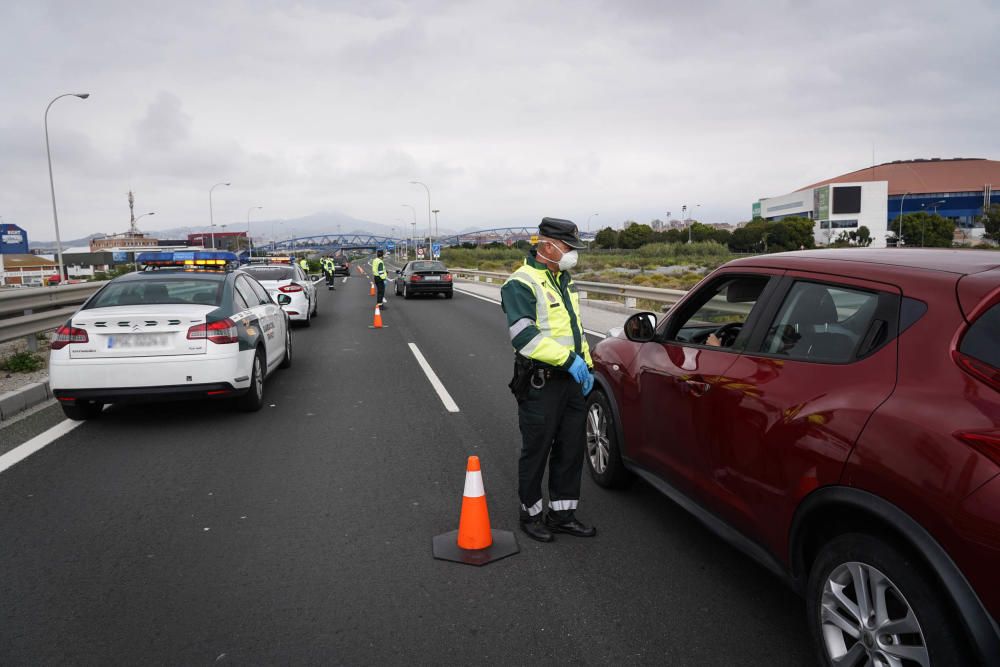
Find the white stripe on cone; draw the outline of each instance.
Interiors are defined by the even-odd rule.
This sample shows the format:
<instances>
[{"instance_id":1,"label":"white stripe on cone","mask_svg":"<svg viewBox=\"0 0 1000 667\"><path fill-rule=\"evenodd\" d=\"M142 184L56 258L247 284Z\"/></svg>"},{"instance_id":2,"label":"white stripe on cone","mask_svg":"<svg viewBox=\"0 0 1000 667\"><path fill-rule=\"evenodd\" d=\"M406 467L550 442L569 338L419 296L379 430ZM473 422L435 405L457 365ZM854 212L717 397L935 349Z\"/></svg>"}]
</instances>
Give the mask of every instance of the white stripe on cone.
<instances>
[{"instance_id":1,"label":"white stripe on cone","mask_svg":"<svg viewBox=\"0 0 1000 667\"><path fill-rule=\"evenodd\" d=\"M464 493L464 497L474 498L475 497L481 497L485 495L481 471L468 471L466 477Z\"/></svg>"}]
</instances>

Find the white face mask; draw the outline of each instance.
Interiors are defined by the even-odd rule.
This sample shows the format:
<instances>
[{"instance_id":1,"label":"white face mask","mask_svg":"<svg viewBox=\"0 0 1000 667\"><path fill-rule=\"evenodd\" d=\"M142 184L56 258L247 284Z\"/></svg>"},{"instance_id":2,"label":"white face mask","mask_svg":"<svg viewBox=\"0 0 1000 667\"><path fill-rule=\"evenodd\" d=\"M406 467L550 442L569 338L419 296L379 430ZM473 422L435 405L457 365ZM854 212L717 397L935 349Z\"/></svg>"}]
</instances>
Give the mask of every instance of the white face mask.
<instances>
[{"instance_id":1,"label":"white face mask","mask_svg":"<svg viewBox=\"0 0 1000 667\"><path fill-rule=\"evenodd\" d=\"M550 262L557 263L559 271L565 271L573 268L577 265L578 259L578 253L575 249L568 251L561 251L562 255L558 261L550 259L548 256L542 256L543 259Z\"/></svg>"}]
</instances>

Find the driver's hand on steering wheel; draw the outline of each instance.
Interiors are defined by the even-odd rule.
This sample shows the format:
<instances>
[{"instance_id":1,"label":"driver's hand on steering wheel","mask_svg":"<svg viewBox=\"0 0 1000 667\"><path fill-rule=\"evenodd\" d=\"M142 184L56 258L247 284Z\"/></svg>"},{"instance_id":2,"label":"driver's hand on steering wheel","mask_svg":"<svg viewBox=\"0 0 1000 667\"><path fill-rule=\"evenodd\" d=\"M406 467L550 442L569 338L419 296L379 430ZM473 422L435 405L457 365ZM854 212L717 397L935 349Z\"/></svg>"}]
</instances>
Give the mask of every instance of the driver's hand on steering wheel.
<instances>
[{"instance_id":1,"label":"driver's hand on steering wheel","mask_svg":"<svg viewBox=\"0 0 1000 667\"><path fill-rule=\"evenodd\" d=\"M715 333L711 333L706 339L705 344L710 346L721 347L722 343L721 341Z\"/></svg>"}]
</instances>

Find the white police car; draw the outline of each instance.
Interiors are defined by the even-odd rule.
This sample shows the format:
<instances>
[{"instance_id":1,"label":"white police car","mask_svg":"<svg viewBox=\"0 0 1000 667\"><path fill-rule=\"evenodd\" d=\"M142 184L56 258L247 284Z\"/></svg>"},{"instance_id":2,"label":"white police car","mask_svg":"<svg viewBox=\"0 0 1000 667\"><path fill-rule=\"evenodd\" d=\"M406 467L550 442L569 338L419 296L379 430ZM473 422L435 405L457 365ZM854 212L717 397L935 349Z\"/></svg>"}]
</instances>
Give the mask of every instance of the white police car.
<instances>
[{"instance_id":1,"label":"white police car","mask_svg":"<svg viewBox=\"0 0 1000 667\"><path fill-rule=\"evenodd\" d=\"M274 301L256 279L239 270L236 255L228 252L177 252L169 253L139 253L137 260L145 269L113 280L96 293L56 332L51 345L50 384L67 417L80 421L98 415L106 403L130 401L205 398L234 398L242 410L253 411L262 407L265 378L277 368L291 366L292 346L288 317L279 305L289 298L281 294Z\"/></svg>"},{"instance_id":2,"label":"white police car","mask_svg":"<svg viewBox=\"0 0 1000 667\"><path fill-rule=\"evenodd\" d=\"M311 318L318 314L318 295L314 284L300 266L294 263L294 257L270 257L261 262L256 261L241 268L258 280L265 288L271 296L276 298L280 294L285 294L291 298L290 302L282 306L290 320L307 327L311 325Z\"/></svg>"}]
</instances>

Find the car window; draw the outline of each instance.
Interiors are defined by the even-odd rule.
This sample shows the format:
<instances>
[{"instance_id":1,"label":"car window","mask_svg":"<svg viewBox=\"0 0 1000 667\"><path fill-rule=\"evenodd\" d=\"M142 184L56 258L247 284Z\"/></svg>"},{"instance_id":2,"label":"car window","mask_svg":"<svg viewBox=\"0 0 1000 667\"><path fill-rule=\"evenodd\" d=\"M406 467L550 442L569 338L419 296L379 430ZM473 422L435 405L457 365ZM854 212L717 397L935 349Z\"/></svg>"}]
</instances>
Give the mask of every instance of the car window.
<instances>
[{"instance_id":1,"label":"car window","mask_svg":"<svg viewBox=\"0 0 1000 667\"><path fill-rule=\"evenodd\" d=\"M738 276L717 281L701 289L692 302L684 307L689 316L682 313L679 320L671 324L667 331L667 339L681 342L726 347L733 347L742 333L742 329L770 280L767 276Z\"/></svg>"},{"instance_id":2,"label":"car window","mask_svg":"<svg viewBox=\"0 0 1000 667\"><path fill-rule=\"evenodd\" d=\"M763 353L783 355L801 360L840 363L852 361L859 344L871 325L878 306L879 298L878 293L806 281L797 281L792 285L774 320L768 328L760 349Z\"/></svg>"},{"instance_id":3,"label":"car window","mask_svg":"<svg viewBox=\"0 0 1000 667\"><path fill-rule=\"evenodd\" d=\"M98 293L85 307L86 309L145 304L185 304L220 305L223 282L200 279L159 277L154 279L131 280L111 283Z\"/></svg>"},{"instance_id":4,"label":"car window","mask_svg":"<svg viewBox=\"0 0 1000 667\"><path fill-rule=\"evenodd\" d=\"M1000 303L990 308L975 321L963 338L960 347L961 352L1000 370L1000 347L997 343L1000 339Z\"/></svg>"},{"instance_id":5,"label":"car window","mask_svg":"<svg viewBox=\"0 0 1000 667\"><path fill-rule=\"evenodd\" d=\"M260 304L270 304L271 300L265 288L255 280L251 279L246 279L249 284L250 284L253 291L256 295Z\"/></svg>"},{"instance_id":6,"label":"car window","mask_svg":"<svg viewBox=\"0 0 1000 667\"><path fill-rule=\"evenodd\" d=\"M412 263L414 271L445 271L446 269L443 263L435 261L417 261Z\"/></svg>"},{"instance_id":7,"label":"car window","mask_svg":"<svg viewBox=\"0 0 1000 667\"><path fill-rule=\"evenodd\" d=\"M256 295L251 286L251 282L243 276L240 276L236 282L236 290L248 305L248 307L253 307L259 305L259 297Z\"/></svg>"},{"instance_id":8,"label":"car window","mask_svg":"<svg viewBox=\"0 0 1000 667\"><path fill-rule=\"evenodd\" d=\"M246 300L242 295L239 290L237 286L233 293L234 305L237 310L246 310L250 307Z\"/></svg>"},{"instance_id":9,"label":"car window","mask_svg":"<svg viewBox=\"0 0 1000 667\"><path fill-rule=\"evenodd\" d=\"M296 275L295 271L292 267L278 266L280 267L266 266L260 266L252 267L244 267L242 270L248 273L258 280L272 280L277 281L294 279Z\"/></svg>"}]
</instances>

